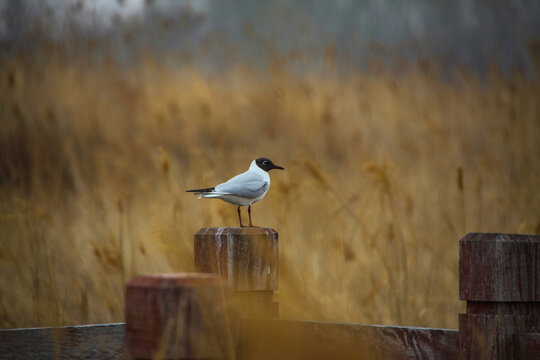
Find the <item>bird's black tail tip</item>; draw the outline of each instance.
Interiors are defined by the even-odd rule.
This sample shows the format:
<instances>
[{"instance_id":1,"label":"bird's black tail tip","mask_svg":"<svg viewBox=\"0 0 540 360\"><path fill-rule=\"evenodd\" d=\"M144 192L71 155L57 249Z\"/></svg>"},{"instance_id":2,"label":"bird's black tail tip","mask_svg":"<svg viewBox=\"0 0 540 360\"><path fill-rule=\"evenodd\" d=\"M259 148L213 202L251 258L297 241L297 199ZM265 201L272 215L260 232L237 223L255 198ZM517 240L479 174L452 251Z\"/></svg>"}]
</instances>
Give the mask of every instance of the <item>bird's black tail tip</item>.
<instances>
[{"instance_id":1,"label":"bird's black tail tip","mask_svg":"<svg viewBox=\"0 0 540 360\"><path fill-rule=\"evenodd\" d=\"M210 192L214 191L215 188L213 187L209 188L197 189L186 190L186 192L201 193Z\"/></svg>"}]
</instances>

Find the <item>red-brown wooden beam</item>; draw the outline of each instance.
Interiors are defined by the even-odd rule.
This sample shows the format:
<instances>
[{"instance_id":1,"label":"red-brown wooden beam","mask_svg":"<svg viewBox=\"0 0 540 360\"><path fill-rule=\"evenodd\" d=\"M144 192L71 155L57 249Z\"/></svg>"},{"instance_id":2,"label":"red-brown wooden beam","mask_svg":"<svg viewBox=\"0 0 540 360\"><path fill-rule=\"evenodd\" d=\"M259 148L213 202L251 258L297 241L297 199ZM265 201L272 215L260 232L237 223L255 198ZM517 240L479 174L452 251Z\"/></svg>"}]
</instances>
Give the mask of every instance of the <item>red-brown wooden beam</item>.
<instances>
[{"instance_id":1,"label":"red-brown wooden beam","mask_svg":"<svg viewBox=\"0 0 540 360\"><path fill-rule=\"evenodd\" d=\"M228 316L229 310L227 301L228 297L227 285L217 276L209 274L168 274L138 275L128 282L126 292L126 347L129 357L136 359L201 359L234 358L234 341L231 334L231 320Z\"/></svg>"}]
</instances>

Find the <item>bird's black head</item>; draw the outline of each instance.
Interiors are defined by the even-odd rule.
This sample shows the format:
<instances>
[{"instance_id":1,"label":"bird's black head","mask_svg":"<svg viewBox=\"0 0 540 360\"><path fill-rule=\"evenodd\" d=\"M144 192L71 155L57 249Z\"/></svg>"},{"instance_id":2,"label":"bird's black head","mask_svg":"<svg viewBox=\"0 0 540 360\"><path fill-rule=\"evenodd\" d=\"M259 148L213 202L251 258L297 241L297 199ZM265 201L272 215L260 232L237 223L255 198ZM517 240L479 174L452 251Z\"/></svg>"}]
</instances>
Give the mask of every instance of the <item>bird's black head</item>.
<instances>
[{"instance_id":1,"label":"bird's black head","mask_svg":"<svg viewBox=\"0 0 540 360\"><path fill-rule=\"evenodd\" d=\"M266 158L259 158L255 160L258 167L268 172L269 171L273 169L279 169L284 170L284 168L280 166L274 164L270 159Z\"/></svg>"}]
</instances>

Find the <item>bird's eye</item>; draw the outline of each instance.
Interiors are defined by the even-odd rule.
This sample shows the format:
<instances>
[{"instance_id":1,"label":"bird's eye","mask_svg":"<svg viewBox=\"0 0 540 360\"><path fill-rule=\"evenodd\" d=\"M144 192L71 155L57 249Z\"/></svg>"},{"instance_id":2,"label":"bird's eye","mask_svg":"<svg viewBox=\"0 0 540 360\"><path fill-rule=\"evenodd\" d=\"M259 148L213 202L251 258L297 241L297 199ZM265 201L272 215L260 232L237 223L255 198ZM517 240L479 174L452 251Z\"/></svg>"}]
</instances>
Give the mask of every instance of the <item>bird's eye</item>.
<instances>
[{"instance_id":1,"label":"bird's eye","mask_svg":"<svg viewBox=\"0 0 540 360\"><path fill-rule=\"evenodd\" d=\"M265 160L264 162L263 160L263 165L267 165L268 163L269 162Z\"/></svg>"}]
</instances>

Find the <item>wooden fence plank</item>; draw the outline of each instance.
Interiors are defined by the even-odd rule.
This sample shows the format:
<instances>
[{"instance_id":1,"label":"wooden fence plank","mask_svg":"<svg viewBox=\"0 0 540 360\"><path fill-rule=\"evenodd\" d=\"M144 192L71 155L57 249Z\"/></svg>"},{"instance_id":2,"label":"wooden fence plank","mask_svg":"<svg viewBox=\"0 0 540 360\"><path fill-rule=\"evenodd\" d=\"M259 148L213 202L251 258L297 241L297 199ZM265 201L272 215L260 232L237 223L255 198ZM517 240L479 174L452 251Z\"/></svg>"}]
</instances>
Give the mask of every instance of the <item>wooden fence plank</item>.
<instances>
[{"instance_id":1,"label":"wooden fence plank","mask_svg":"<svg viewBox=\"0 0 540 360\"><path fill-rule=\"evenodd\" d=\"M421 328L414 327L379 326L345 323L267 319L250 319L244 321L238 350L241 360L262 359L417 359L458 359L459 339L457 330Z\"/></svg>"},{"instance_id":2,"label":"wooden fence plank","mask_svg":"<svg viewBox=\"0 0 540 360\"><path fill-rule=\"evenodd\" d=\"M20 360L67 359L105 359L110 360L125 359L124 340L125 325L121 322L111 324L89 325L80 326L36 328L0 330L0 359Z\"/></svg>"},{"instance_id":3,"label":"wooden fence plank","mask_svg":"<svg viewBox=\"0 0 540 360\"><path fill-rule=\"evenodd\" d=\"M241 336L238 343L239 359L326 359L348 359L352 357L359 359L455 359L458 355L458 337L457 330L368 325L359 324L267 319L250 319L243 322ZM124 342L125 323L52 328L0 330L0 359L125 359Z\"/></svg>"}]
</instances>

